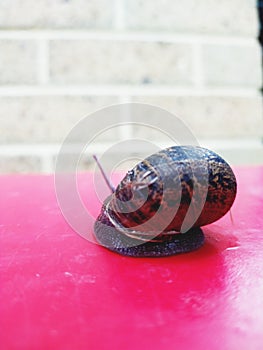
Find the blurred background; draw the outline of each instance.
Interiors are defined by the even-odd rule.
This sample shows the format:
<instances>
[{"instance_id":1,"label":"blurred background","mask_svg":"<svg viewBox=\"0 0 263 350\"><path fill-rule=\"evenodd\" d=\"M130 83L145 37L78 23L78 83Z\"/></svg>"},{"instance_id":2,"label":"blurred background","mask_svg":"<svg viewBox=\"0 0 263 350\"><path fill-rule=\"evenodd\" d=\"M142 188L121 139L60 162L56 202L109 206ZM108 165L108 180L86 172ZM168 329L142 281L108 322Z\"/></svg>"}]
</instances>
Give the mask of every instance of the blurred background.
<instances>
[{"instance_id":1,"label":"blurred background","mask_svg":"<svg viewBox=\"0 0 263 350\"><path fill-rule=\"evenodd\" d=\"M54 169L56 155L65 136L80 119L102 108L116 103L143 102L159 106L180 117L193 132L200 144L218 152L232 164L263 164L263 148L262 101L260 89L262 84L261 61L261 50L257 39L259 26L256 0L188 0L182 1L164 0L0 0L0 173L51 173ZM138 135L139 131L129 124L124 130L113 130L93 144L92 152L99 153L115 142ZM117 115L119 122L132 121L132 115ZM89 156L83 160L83 168L89 169L93 162ZM145 138L153 139L151 130L139 130Z\"/></svg>"}]
</instances>

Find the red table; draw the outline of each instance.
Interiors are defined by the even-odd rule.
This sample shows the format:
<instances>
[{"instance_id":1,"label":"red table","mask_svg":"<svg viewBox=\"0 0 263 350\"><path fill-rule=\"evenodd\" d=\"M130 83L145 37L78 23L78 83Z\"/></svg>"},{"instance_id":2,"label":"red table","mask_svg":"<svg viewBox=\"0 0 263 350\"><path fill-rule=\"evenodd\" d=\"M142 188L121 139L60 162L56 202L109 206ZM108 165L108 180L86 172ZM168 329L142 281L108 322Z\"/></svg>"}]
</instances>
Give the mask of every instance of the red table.
<instances>
[{"instance_id":1,"label":"red table","mask_svg":"<svg viewBox=\"0 0 263 350\"><path fill-rule=\"evenodd\" d=\"M0 349L7 349L155 349L263 349L263 167L237 168L238 194L232 212L234 220L232 224L229 214L217 222L204 228L206 242L203 248L191 253L165 258L128 258L113 253L80 237L66 223L57 204L53 176L4 176L0 178L1 189L0 206L0 235L1 239L0 264L1 278L0 305ZM92 204L94 211L99 212L99 203L89 185L90 174L82 177L80 189Z\"/></svg>"}]
</instances>

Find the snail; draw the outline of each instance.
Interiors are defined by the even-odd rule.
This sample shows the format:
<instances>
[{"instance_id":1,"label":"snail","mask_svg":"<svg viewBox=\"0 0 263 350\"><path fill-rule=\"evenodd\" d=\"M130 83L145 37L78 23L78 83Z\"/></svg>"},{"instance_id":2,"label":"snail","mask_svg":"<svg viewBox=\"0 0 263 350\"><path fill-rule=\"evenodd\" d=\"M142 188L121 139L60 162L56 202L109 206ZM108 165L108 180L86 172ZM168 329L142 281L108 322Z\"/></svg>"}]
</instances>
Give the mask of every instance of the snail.
<instances>
[{"instance_id":1,"label":"snail","mask_svg":"<svg viewBox=\"0 0 263 350\"><path fill-rule=\"evenodd\" d=\"M95 159L111 190L112 194L106 198L102 206L101 211L94 224L94 232L98 243L111 250L123 255L137 257L160 257L189 252L199 248L204 244L205 238L201 227L214 222L224 216L230 209L236 197L237 185L235 175L227 162L213 151L197 146L173 146L151 155L136 165L133 169L129 170L116 189L110 184L96 157Z\"/></svg>"}]
</instances>

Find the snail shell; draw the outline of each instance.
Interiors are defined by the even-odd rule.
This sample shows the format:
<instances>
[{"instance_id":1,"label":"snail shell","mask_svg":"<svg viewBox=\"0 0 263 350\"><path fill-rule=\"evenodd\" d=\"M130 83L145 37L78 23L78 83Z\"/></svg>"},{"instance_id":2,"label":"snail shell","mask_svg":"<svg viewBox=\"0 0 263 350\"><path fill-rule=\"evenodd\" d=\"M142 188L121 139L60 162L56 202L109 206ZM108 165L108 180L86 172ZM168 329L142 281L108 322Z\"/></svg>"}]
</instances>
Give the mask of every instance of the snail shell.
<instances>
[{"instance_id":1,"label":"snail shell","mask_svg":"<svg viewBox=\"0 0 263 350\"><path fill-rule=\"evenodd\" d=\"M156 153L148 157L129 171L117 187L113 194L105 200L100 213L94 225L94 231L98 242L109 249L124 255L141 257L148 256L166 256L191 251L202 246L204 242L204 236L200 227L215 222L227 213L235 200L237 186L235 176L230 166L218 155L210 150L196 146L174 146Z\"/></svg>"}]
</instances>

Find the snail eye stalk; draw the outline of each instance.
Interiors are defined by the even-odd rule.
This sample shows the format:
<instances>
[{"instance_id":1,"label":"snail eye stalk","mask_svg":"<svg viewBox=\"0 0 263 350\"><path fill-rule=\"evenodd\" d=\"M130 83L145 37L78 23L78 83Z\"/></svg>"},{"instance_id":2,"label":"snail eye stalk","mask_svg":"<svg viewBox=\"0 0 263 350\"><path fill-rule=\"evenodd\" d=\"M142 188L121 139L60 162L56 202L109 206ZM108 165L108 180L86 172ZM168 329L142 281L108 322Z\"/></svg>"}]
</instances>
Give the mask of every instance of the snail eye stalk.
<instances>
[{"instance_id":1,"label":"snail eye stalk","mask_svg":"<svg viewBox=\"0 0 263 350\"><path fill-rule=\"evenodd\" d=\"M110 180L107 176L103 168L96 155L93 155L93 157L98 166L103 177L108 187L113 194L115 192L115 188L112 184Z\"/></svg>"}]
</instances>

